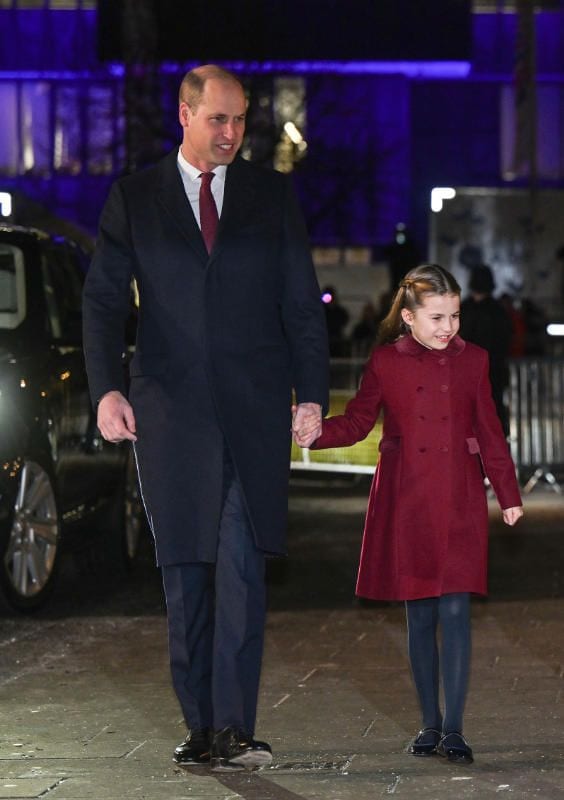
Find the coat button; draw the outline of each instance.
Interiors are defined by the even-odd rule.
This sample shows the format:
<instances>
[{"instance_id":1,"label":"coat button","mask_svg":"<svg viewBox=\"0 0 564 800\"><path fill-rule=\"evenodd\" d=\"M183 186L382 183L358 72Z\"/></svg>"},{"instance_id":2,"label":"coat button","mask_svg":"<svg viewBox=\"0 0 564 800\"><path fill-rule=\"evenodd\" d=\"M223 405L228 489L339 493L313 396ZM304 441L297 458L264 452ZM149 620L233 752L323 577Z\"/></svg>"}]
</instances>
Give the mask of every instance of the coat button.
<instances>
[{"instance_id":1,"label":"coat button","mask_svg":"<svg viewBox=\"0 0 564 800\"><path fill-rule=\"evenodd\" d=\"M424 415L419 415L418 418L420 421L425 421L425 419L426 419Z\"/></svg>"},{"instance_id":2,"label":"coat button","mask_svg":"<svg viewBox=\"0 0 564 800\"><path fill-rule=\"evenodd\" d=\"M438 363L443 366L444 365L446 365L447 361L445 357L439 359Z\"/></svg>"},{"instance_id":3,"label":"coat button","mask_svg":"<svg viewBox=\"0 0 564 800\"><path fill-rule=\"evenodd\" d=\"M420 393L424 391L424 387L422 386L418 386L416 390L419 394Z\"/></svg>"},{"instance_id":4,"label":"coat button","mask_svg":"<svg viewBox=\"0 0 564 800\"><path fill-rule=\"evenodd\" d=\"M425 447L419 447L419 452L421 453L425 453L427 450L427 448Z\"/></svg>"},{"instance_id":5,"label":"coat button","mask_svg":"<svg viewBox=\"0 0 564 800\"><path fill-rule=\"evenodd\" d=\"M444 393L446 393L448 390L448 385L441 385L440 387L440 391Z\"/></svg>"},{"instance_id":6,"label":"coat button","mask_svg":"<svg viewBox=\"0 0 564 800\"><path fill-rule=\"evenodd\" d=\"M448 415L445 415L441 417L442 422L443 421L447 421L449 419Z\"/></svg>"},{"instance_id":7,"label":"coat button","mask_svg":"<svg viewBox=\"0 0 564 800\"><path fill-rule=\"evenodd\" d=\"M444 446L444 445L439 448L441 452L447 453L449 450L448 446Z\"/></svg>"}]
</instances>

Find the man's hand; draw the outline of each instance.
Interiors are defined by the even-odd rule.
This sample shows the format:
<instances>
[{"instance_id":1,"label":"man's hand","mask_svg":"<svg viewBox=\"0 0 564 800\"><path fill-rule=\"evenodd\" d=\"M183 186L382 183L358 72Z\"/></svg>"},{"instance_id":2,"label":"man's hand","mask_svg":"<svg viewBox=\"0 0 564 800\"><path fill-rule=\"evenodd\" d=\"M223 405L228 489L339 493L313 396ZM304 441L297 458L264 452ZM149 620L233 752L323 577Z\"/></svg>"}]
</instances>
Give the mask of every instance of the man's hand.
<instances>
[{"instance_id":1,"label":"man's hand","mask_svg":"<svg viewBox=\"0 0 564 800\"><path fill-rule=\"evenodd\" d=\"M524 512L522 507L510 507L512 508L503 509L502 511L503 521L508 525L512 526L522 517Z\"/></svg>"},{"instance_id":2,"label":"man's hand","mask_svg":"<svg viewBox=\"0 0 564 800\"><path fill-rule=\"evenodd\" d=\"M316 403L302 403L292 407L292 429L294 441L302 448L308 447L322 434L322 413L321 406Z\"/></svg>"},{"instance_id":3,"label":"man's hand","mask_svg":"<svg viewBox=\"0 0 564 800\"><path fill-rule=\"evenodd\" d=\"M124 440L136 441L136 425L133 410L126 398L117 389L104 394L98 404L97 423L104 439L115 444Z\"/></svg>"}]
</instances>

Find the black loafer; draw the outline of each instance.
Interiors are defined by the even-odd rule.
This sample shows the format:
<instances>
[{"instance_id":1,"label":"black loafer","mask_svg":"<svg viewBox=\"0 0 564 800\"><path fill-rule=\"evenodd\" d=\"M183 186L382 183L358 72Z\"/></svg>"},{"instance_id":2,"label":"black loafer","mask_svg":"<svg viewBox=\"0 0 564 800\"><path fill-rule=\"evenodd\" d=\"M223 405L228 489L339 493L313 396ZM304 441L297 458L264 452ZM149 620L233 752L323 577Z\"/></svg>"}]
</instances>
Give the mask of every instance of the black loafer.
<instances>
[{"instance_id":1,"label":"black loafer","mask_svg":"<svg viewBox=\"0 0 564 800\"><path fill-rule=\"evenodd\" d=\"M211 732L208 728L190 730L184 741L175 748L173 756L173 761L177 764L184 766L190 766L206 764L210 762L211 754Z\"/></svg>"},{"instance_id":2,"label":"black loafer","mask_svg":"<svg viewBox=\"0 0 564 800\"><path fill-rule=\"evenodd\" d=\"M451 762L456 763L469 764L473 762L473 754L470 747L462 735L457 732L450 732L443 736L437 746L437 751L441 756L445 757Z\"/></svg>"},{"instance_id":3,"label":"black loafer","mask_svg":"<svg viewBox=\"0 0 564 800\"><path fill-rule=\"evenodd\" d=\"M253 770L270 764L272 760L272 752L270 746L265 742L258 741L239 729L231 727L227 727L216 733L213 740L211 760L211 767L213 771L239 771L244 769Z\"/></svg>"},{"instance_id":4,"label":"black loafer","mask_svg":"<svg viewBox=\"0 0 564 800\"><path fill-rule=\"evenodd\" d=\"M434 755L437 751L437 747L441 738L441 732L432 728L423 728L417 735L408 747L407 752L415 756L429 756Z\"/></svg>"}]
</instances>

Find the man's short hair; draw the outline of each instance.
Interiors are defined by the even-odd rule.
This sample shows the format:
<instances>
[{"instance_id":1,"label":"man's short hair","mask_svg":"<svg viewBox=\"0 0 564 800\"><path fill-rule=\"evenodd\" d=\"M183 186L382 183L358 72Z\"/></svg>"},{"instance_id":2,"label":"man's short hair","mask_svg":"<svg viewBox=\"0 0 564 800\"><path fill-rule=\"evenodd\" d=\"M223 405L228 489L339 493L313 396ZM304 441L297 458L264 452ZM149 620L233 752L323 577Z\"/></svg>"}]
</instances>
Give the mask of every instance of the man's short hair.
<instances>
[{"instance_id":1,"label":"man's short hair","mask_svg":"<svg viewBox=\"0 0 564 800\"><path fill-rule=\"evenodd\" d=\"M217 65L210 64L199 66L186 73L181 83L179 93L179 103L185 102L194 112L201 101L207 79L216 79L237 85L244 94L244 88L239 78L233 73Z\"/></svg>"}]
</instances>

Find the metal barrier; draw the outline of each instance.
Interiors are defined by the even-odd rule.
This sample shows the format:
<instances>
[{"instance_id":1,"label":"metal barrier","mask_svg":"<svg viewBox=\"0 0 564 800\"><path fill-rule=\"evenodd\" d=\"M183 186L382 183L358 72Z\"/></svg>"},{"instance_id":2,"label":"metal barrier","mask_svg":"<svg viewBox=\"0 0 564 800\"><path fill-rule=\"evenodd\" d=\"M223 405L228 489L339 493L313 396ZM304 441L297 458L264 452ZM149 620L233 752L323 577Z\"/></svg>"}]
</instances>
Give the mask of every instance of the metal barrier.
<instances>
[{"instance_id":1,"label":"metal barrier","mask_svg":"<svg viewBox=\"0 0 564 800\"><path fill-rule=\"evenodd\" d=\"M564 468L564 358L539 358L527 358L511 360L509 364L510 380L509 384L510 444L512 455L522 480L524 494L529 492L543 478L555 492L562 493L562 486L553 473Z\"/></svg>"},{"instance_id":2,"label":"metal barrier","mask_svg":"<svg viewBox=\"0 0 564 800\"><path fill-rule=\"evenodd\" d=\"M554 473L564 472L564 358L517 358L509 362L509 375L508 399L510 422L510 448L525 493L530 492L542 478L557 493L563 493L563 487ZM376 465L381 427L378 423L366 440L348 448L337 448L319 451L303 450L292 444L292 469L357 473L372 473ZM347 401L355 394L365 359L332 359L331 364L331 390L330 415L342 413Z\"/></svg>"}]
</instances>

